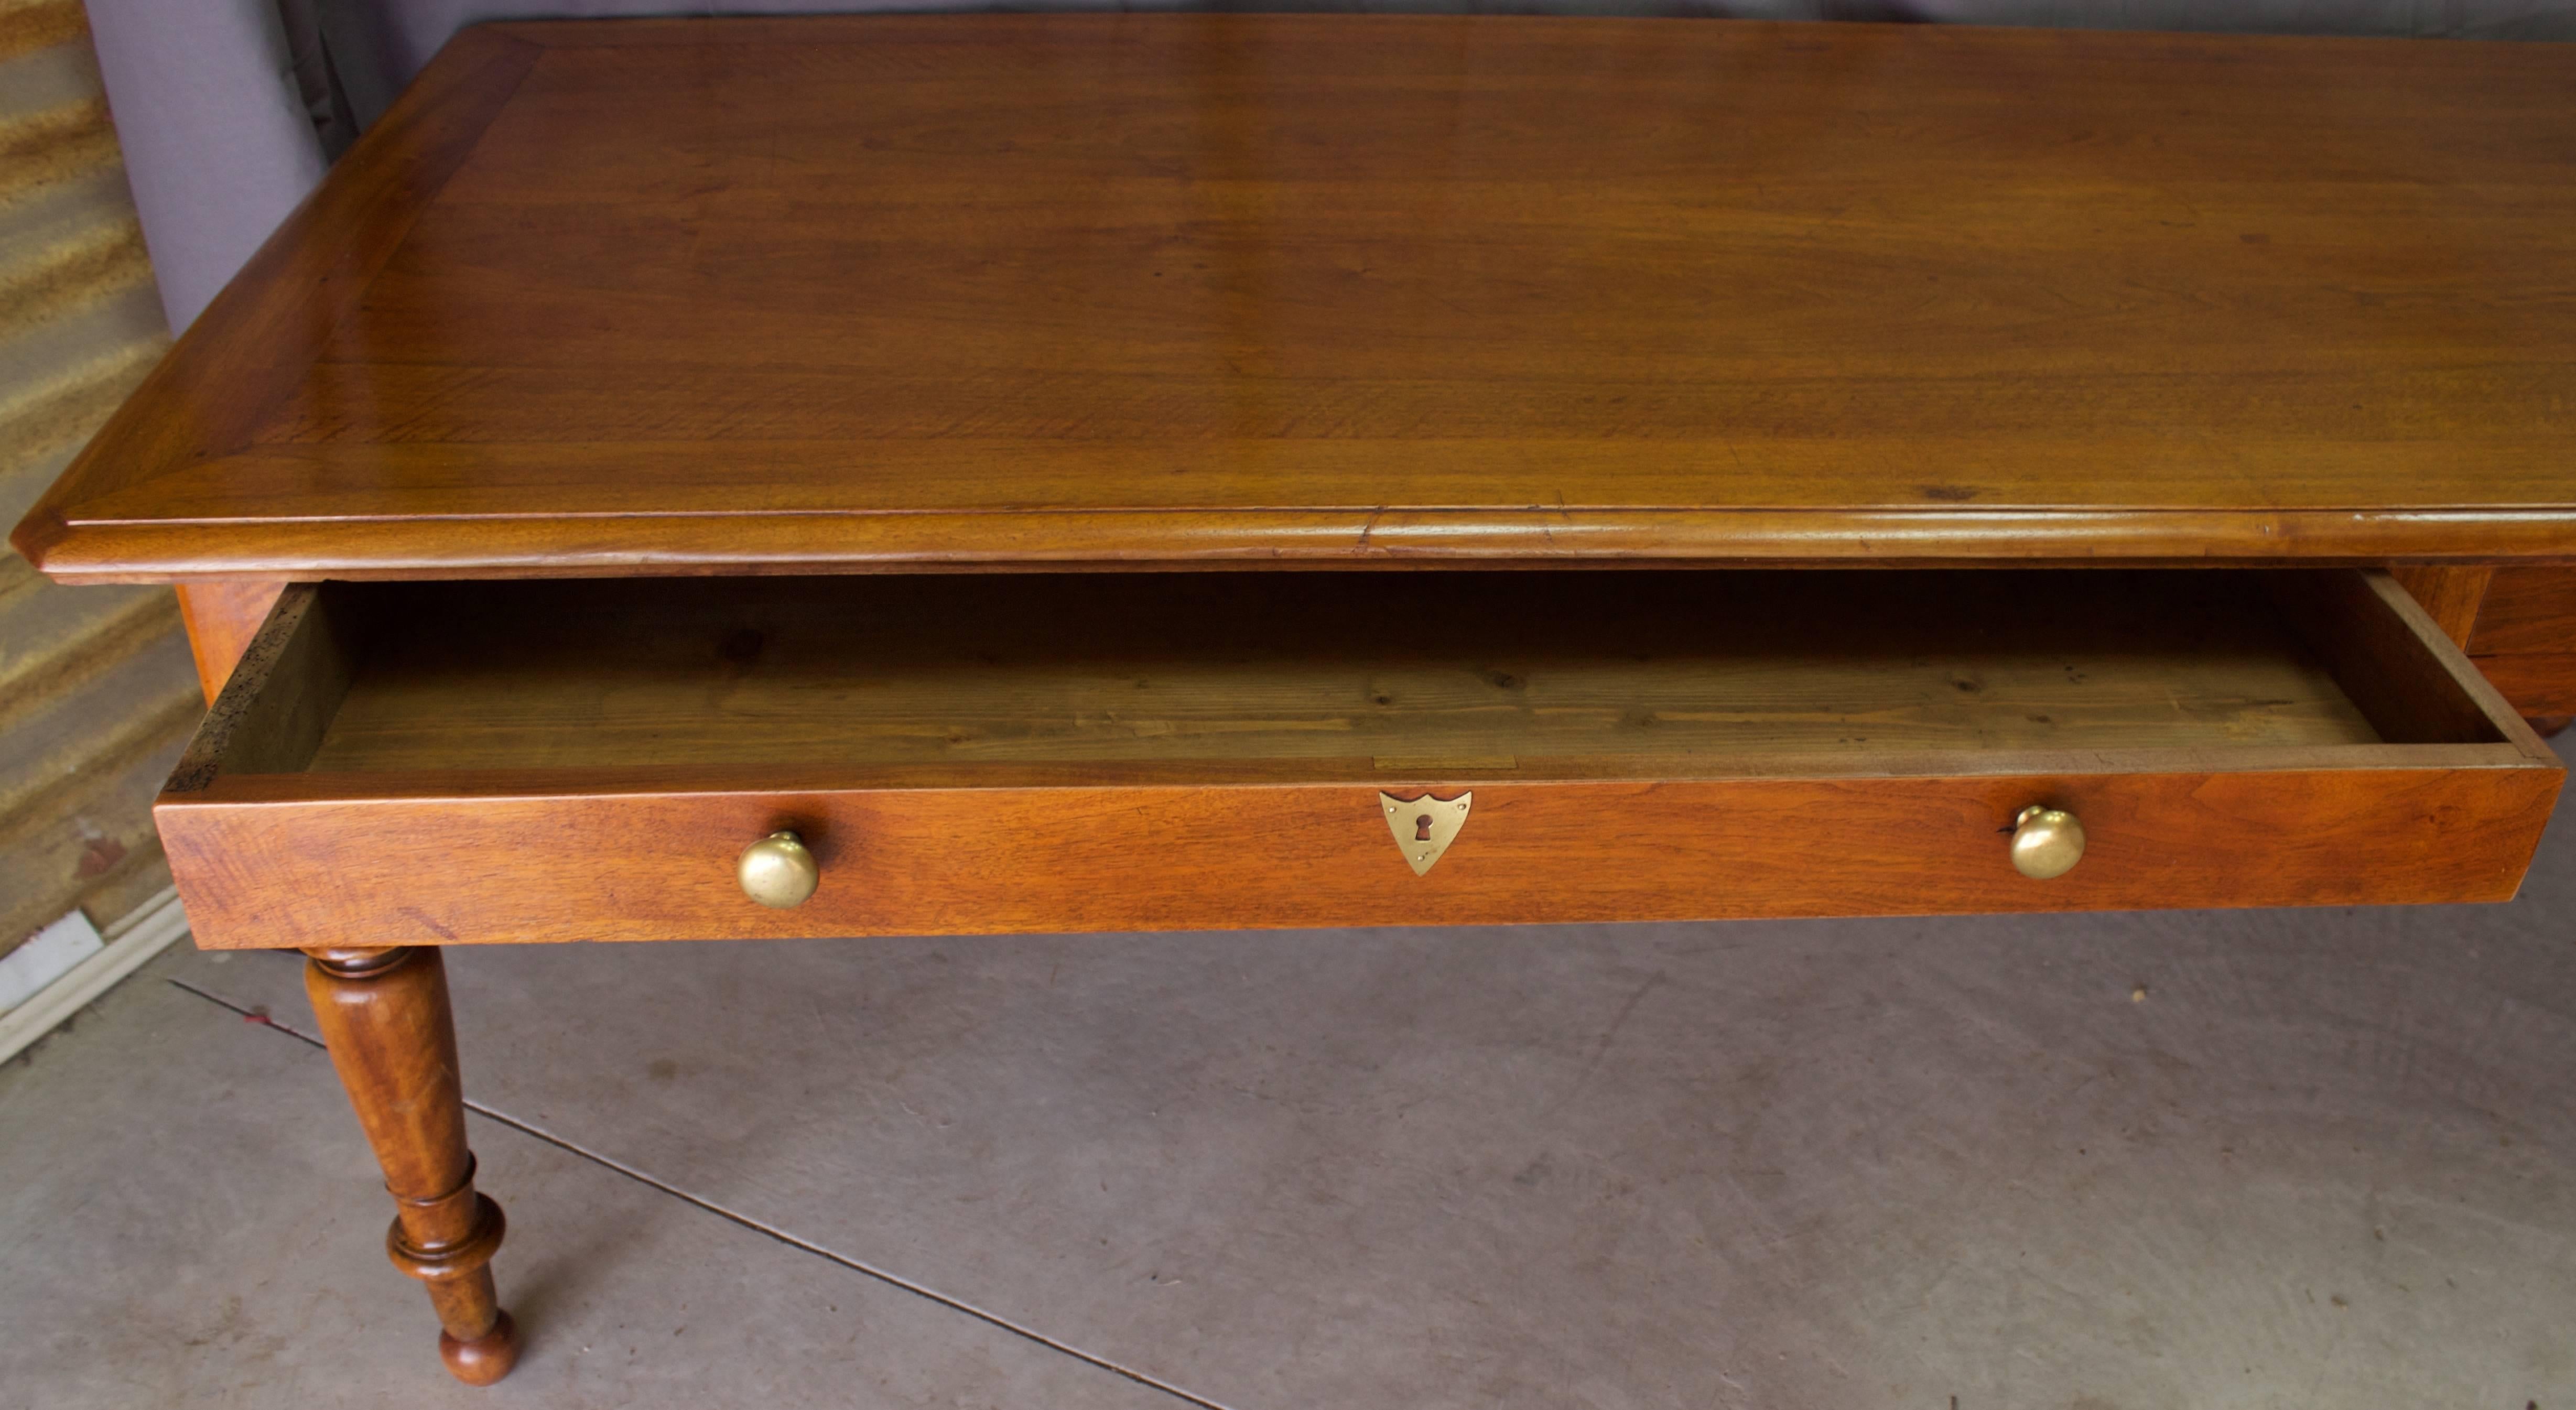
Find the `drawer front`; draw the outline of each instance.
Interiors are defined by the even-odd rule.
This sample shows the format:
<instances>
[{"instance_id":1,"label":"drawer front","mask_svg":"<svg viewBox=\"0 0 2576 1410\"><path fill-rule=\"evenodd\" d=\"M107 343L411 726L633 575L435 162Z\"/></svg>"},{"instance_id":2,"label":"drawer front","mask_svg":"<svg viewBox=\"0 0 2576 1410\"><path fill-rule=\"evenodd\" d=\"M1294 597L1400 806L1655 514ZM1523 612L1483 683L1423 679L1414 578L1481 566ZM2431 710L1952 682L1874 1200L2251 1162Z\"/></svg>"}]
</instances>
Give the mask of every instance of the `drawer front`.
<instances>
[{"instance_id":1,"label":"drawer front","mask_svg":"<svg viewBox=\"0 0 2576 1410\"><path fill-rule=\"evenodd\" d=\"M2516 891L2564 777L2553 755L2385 574L2229 580L1858 575L1749 585L1585 575L1582 583L1225 584L960 586L970 611L912 625L945 598L924 585L477 589L475 595L291 588L258 634L155 811L200 944L221 947L1543 922L2506 900ZM797 832L820 865L819 888L791 910L755 905L735 878L741 850L777 830ZM2015 819L2036 805L2072 813L2085 837L2073 870L2036 881L2012 863ZM1474 796L1436 859L1400 841L1384 801ZM1197 625L1159 603L1215 606ZM1438 655L1502 618L1483 646Z\"/></svg>"},{"instance_id":2,"label":"drawer front","mask_svg":"<svg viewBox=\"0 0 2576 1410\"><path fill-rule=\"evenodd\" d=\"M164 811L163 831L200 944L215 947L1544 922L2505 900L2512 896L2558 790L2554 770L2463 769L2086 776L1407 785L1396 796L1474 794L1472 814L1430 871L1415 876L1382 819L1377 790L1345 786L879 790L216 805ZM822 884L802 907L772 911L745 899L733 871L741 847L778 827L798 830L820 860ZM2006 846L2014 816L2035 802L2073 811L2088 835L2083 859L2065 876L2035 881L2014 870Z\"/></svg>"}]
</instances>

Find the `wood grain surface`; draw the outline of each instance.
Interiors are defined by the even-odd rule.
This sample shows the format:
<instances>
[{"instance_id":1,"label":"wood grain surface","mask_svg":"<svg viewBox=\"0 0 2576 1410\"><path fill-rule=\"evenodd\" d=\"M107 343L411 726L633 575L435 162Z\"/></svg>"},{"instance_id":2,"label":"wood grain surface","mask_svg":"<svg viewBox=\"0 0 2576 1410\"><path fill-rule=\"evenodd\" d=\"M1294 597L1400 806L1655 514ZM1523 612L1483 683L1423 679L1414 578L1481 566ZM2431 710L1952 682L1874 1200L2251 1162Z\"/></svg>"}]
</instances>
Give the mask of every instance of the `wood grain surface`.
<instances>
[{"instance_id":1,"label":"wood grain surface","mask_svg":"<svg viewBox=\"0 0 2576 1410\"><path fill-rule=\"evenodd\" d=\"M453 1375L474 1386L495 1383L514 1366L520 1346L515 1322L499 1305L489 1262L507 1232L501 1207L474 1187L475 1160L467 1144L454 1025L442 957L435 947L315 947L306 965L306 989L323 1039L398 1206L385 1246L396 1267L424 1282L441 1323L440 1354Z\"/></svg>"},{"instance_id":2,"label":"wood grain surface","mask_svg":"<svg viewBox=\"0 0 2576 1410\"><path fill-rule=\"evenodd\" d=\"M1588 762L1661 771L1771 766L1786 756L2333 745L2480 741L2474 707L2436 722L2428 708L2377 731L2369 712L2396 679L2431 678L2441 700L2459 693L2416 661L2347 672L2365 683L2356 702L2320 651L2272 610L2263 575L2173 572L1676 572L878 577L328 586L342 613L368 608L382 623L352 675L308 678L332 712L306 725L294 766L321 772L758 766L792 772L916 765L958 770L1199 763L1215 771L1265 761L1340 778L1458 764L1540 778Z\"/></svg>"},{"instance_id":3,"label":"wood grain surface","mask_svg":"<svg viewBox=\"0 0 2576 1410\"><path fill-rule=\"evenodd\" d=\"M2482 605L2467 649L2480 667L2527 716L2560 718L2576 715L2576 570L2553 568L2499 569Z\"/></svg>"},{"instance_id":4,"label":"wood grain surface","mask_svg":"<svg viewBox=\"0 0 2576 1410\"><path fill-rule=\"evenodd\" d=\"M2476 657L2563 654L2576 654L2576 570L2522 568L2497 571L2488 590L2466 649Z\"/></svg>"},{"instance_id":5,"label":"wood grain surface","mask_svg":"<svg viewBox=\"0 0 2576 1410\"><path fill-rule=\"evenodd\" d=\"M853 570L933 566L1641 561L2576 558L2576 103L2576 49L2554 46L1705 21L1347 16L976 16L487 25L461 35L270 243L18 532L20 548L62 578L416 576Z\"/></svg>"},{"instance_id":6,"label":"wood grain surface","mask_svg":"<svg viewBox=\"0 0 2576 1410\"><path fill-rule=\"evenodd\" d=\"M201 943L212 947L795 935L1524 921L2500 899L2513 894L2563 772L2416 601L2385 573L1888 573L1266 574L1194 580L1208 597L1175 595L1169 576L293 586L282 597L155 811ZM781 827L800 832L824 864L824 889L792 913L752 906L731 875L740 848ZM1466 830L1420 886L1385 831L1377 796L1478 795ZM2012 870L2005 845L2016 812L2036 802L2074 809L2095 842L2074 874L2038 884Z\"/></svg>"},{"instance_id":7,"label":"wood grain surface","mask_svg":"<svg viewBox=\"0 0 2576 1410\"><path fill-rule=\"evenodd\" d=\"M1398 797L1473 787L1475 812L1437 867L1417 878L1389 837L1372 785L801 790L230 802L221 784L198 802L166 801L157 814L202 947L312 946L334 934L381 945L1551 922L2509 900L2558 794L2561 771L2512 763L2463 767L2176 773L2065 772L2022 776L1566 782L1388 779ZM797 910L769 911L741 895L733 862L743 845L784 826L805 836L822 862L822 887ZM2006 855L2013 816L2035 802L2072 809L2090 838L2084 861L2054 882L2021 877Z\"/></svg>"},{"instance_id":8,"label":"wood grain surface","mask_svg":"<svg viewBox=\"0 0 2576 1410\"><path fill-rule=\"evenodd\" d=\"M2397 565L2388 571L2420 604L2454 644L2467 649L2496 571L2492 566L2435 566Z\"/></svg>"},{"instance_id":9,"label":"wood grain surface","mask_svg":"<svg viewBox=\"0 0 2576 1410\"><path fill-rule=\"evenodd\" d=\"M178 584L177 596L205 699L210 704L217 699L223 686L282 591L284 583L252 581L197 581Z\"/></svg>"}]
</instances>

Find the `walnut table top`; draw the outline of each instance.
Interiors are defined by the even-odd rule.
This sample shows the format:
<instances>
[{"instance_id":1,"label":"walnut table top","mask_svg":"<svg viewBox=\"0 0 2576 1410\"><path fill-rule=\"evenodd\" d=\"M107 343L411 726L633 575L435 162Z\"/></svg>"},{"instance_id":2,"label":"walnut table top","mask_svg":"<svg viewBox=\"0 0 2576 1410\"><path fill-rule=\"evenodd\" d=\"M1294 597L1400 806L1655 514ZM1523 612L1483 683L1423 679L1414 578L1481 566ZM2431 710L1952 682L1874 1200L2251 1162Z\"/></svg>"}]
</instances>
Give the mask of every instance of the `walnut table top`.
<instances>
[{"instance_id":1,"label":"walnut table top","mask_svg":"<svg viewBox=\"0 0 2576 1410\"><path fill-rule=\"evenodd\" d=\"M261 253L22 529L16 542L51 575L83 580L828 571L917 566L1628 560L2514 560L2576 555L2576 47L1741 23L1361 17L947 16L493 25L463 34Z\"/></svg>"}]
</instances>

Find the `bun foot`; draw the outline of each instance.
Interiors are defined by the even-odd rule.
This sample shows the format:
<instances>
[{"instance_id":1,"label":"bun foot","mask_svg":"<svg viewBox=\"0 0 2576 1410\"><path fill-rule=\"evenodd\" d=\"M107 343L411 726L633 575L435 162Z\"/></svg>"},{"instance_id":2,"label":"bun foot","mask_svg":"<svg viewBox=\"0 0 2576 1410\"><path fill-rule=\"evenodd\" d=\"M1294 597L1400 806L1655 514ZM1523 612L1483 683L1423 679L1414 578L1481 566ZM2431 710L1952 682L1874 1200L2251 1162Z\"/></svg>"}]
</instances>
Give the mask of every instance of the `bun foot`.
<instances>
[{"instance_id":1,"label":"bun foot","mask_svg":"<svg viewBox=\"0 0 2576 1410\"><path fill-rule=\"evenodd\" d=\"M484 1386L492 1384L505 1377L514 1366L519 1352L519 1339L513 1318L506 1311L499 1313L490 1331L473 1341L462 1341L443 1331L439 1339L440 1354L450 1372L459 1380L469 1385Z\"/></svg>"}]
</instances>

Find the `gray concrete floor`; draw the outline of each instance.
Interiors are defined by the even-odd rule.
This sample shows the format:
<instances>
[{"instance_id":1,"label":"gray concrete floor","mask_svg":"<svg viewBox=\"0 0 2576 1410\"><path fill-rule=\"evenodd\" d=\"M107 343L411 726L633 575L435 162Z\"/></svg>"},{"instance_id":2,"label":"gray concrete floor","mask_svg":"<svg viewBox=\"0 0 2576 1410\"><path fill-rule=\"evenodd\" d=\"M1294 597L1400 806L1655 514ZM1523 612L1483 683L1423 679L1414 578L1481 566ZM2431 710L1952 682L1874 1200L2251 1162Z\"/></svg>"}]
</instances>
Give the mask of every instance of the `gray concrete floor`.
<instances>
[{"instance_id":1,"label":"gray concrete floor","mask_svg":"<svg viewBox=\"0 0 2576 1410\"><path fill-rule=\"evenodd\" d=\"M352 1405L1230 1407L2058 1407L2576 1407L2576 826L2560 825L2512 906L1856 922L460 950L450 955L483 1183L511 1212L500 1283L531 1337L520 1371L490 1392L451 1385L435 1361L427 1303L379 1251L389 1208L321 1052L234 1009L311 1030L292 957L172 952L0 1075L0 1406Z\"/></svg>"}]
</instances>

